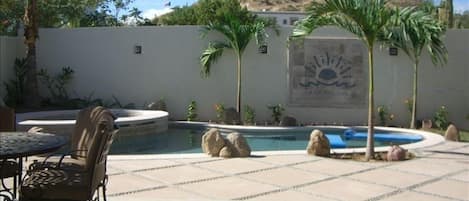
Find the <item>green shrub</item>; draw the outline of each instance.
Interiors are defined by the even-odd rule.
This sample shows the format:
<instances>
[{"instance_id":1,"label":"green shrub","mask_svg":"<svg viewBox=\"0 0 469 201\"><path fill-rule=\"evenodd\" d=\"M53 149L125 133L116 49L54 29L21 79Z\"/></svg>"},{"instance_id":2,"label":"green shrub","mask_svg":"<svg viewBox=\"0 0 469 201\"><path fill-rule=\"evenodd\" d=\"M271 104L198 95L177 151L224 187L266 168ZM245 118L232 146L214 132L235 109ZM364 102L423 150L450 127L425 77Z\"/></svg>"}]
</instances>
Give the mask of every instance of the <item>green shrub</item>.
<instances>
[{"instance_id":1,"label":"green shrub","mask_svg":"<svg viewBox=\"0 0 469 201\"><path fill-rule=\"evenodd\" d=\"M388 117L388 110L386 106L381 105L377 107L378 116L380 121L380 125L383 126L387 126L386 121Z\"/></svg>"},{"instance_id":2,"label":"green shrub","mask_svg":"<svg viewBox=\"0 0 469 201\"><path fill-rule=\"evenodd\" d=\"M26 80L26 75L28 71L28 69L26 65L26 58L21 59L17 58L16 58L14 63L14 67L15 79L8 82L5 82L4 84L6 91L6 95L4 98L5 104L9 106L10 107L15 107L24 103L24 88Z\"/></svg>"},{"instance_id":3,"label":"green shrub","mask_svg":"<svg viewBox=\"0 0 469 201\"><path fill-rule=\"evenodd\" d=\"M223 104L219 103L217 104L215 104L214 109L215 107L217 121L220 123L223 123L224 122L225 114L225 108Z\"/></svg>"},{"instance_id":4,"label":"green shrub","mask_svg":"<svg viewBox=\"0 0 469 201\"><path fill-rule=\"evenodd\" d=\"M438 129L442 130L446 129L449 125L448 116L448 111L447 111L445 106L441 106L439 110L435 113L434 119L435 125Z\"/></svg>"},{"instance_id":5,"label":"green shrub","mask_svg":"<svg viewBox=\"0 0 469 201\"><path fill-rule=\"evenodd\" d=\"M268 108L269 109L271 110L272 114L273 121L278 124L279 122L280 124L280 119L284 110L283 106L280 104L276 104L278 105L269 105Z\"/></svg>"},{"instance_id":6,"label":"green shrub","mask_svg":"<svg viewBox=\"0 0 469 201\"><path fill-rule=\"evenodd\" d=\"M254 109L249 106L250 105L245 105L244 123L244 124L249 125L253 125L255 121L255 113Z\"/></svg>"},{"instance_id":7,"label":"green shrub","mask_svg":"<svg viewBox=\"0 0 469 201\"><path fill-rule=\"evenodd\" d=\"M196 113L197 108L196 101L192 100L187 109L188 111L187 117L187 121L195 121L197 118L197 111Z\"/></svg>"},{"instance_id":8,"label":"green shrub","mask_svg":"<svg viewBox=\"0 0 469 201\"><path fill-rule=\"evenodd\" d=\"M67 86L71 81L73 77L74 71L71 67L63 67L61 73L60 73L55 76L51 76L46 69L41 69L38 73L38 77L41 82L46 86L49 91L51 98L50 103L55 104L60 106L65 105L67 105L69 100L69 96L66 88Z\"/></svg>"}]
</instances>

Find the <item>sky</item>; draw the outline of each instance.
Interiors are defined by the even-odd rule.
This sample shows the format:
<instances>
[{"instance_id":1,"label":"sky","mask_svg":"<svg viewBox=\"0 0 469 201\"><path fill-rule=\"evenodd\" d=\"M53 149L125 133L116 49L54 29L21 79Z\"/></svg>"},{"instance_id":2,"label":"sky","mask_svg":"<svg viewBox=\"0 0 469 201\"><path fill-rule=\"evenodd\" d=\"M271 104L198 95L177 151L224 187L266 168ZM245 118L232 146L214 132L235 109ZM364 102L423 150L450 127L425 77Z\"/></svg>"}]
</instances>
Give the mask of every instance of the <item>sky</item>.
<instances>
[{"instance_id":1,"label":"sky","mask_svg":"<svg viewBox=\"0 0 469 201\"><path fill-rule=\"evenodd\" d=\"M177 6L191 5L198 0L136 0L128 7L131 8L135 7L143 12L142 17L152 19L155 15L159 16L172 11L171 8ZM469 0L453 0L454 8L455 13L461 13L466 10L469 10ZM440 0L434 0L435 4L439 4ZM164 6L170 1L171 6Z\"/></svg>"},{"instance_id":2,"label":"sky","mask_svg":"<svg viewBox=\"0 0 469 201\"><path fill-rule=\"evenodd\" d=\"M154 18L155 15L159 16L163 14L165 14L172 11L171 8L177 6L181 7L187 5L191 5L198 0L135 0L130 6L129 4L129 8L131 8L135 7L142 11L142 17L150 19ZM169 1L172 4L169 6L165 6Z\"/></svg>"}]
</instances>

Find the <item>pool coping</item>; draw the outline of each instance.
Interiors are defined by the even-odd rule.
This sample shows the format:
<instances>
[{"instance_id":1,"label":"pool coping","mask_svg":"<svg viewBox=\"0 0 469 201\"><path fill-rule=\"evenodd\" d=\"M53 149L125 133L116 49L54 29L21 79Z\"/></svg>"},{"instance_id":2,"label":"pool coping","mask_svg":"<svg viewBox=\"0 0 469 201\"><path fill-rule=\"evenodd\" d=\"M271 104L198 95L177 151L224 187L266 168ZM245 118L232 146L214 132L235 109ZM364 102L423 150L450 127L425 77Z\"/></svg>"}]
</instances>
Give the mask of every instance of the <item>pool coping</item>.
<instances>
[{"instance_id":1,"label":"pool coping","mask_svg":"<svg viewBox=\"0 0 469 201\"><path fill-rule=\"evenodd\" d=\"M326 125L294 127L264 126L249 126L229 125L215 124L202 122L171 121L173 122L168 122L170 125L183 123L188 125L209 127L213 128L243 130L243 129L258 130L258 131L265 130L304 130L311 130L311 128L353 128L366 129L368 126L332 126ZM414 143L399 145L403 148L409 150L421 149L437 145L445 142L444 137L440 135L421 130L416 130L403 128L374 126L375 128L386 131L392 131L403 132L422 136L423 140ZM124 160L135 159L163 159L168 158L197 158L206 157L209 155L202 153L185 153L183 154L145 154L123 155L109 155L108 157L113 160L126 159ZM255 151L251 152L251 156L274 155L296 155L307 154L305 146L304 150L273 151ZM331 154L341 154L362 153L366 152L366 148L342 148L340 149L331 149ZM374 148L375 152L387 152L390 146L379 146Z\"/></svg>"},{"instance_id":2,"label":"pool coping","mask_svg":"<svg viewBox=\"0 0 469 201\"><path fill-rule=\"evenodd\" d=\"M19 125L30 126L53 125L74 125L76 121L75 119L71 120L70 119L58 120L28 120L28 118L32 118L43 117L49 115L68 115L72 114L75 115L81 110L56 110L52 111L42 111L38 112L18 113L16 116L16 123ZM147 110L125 109L110 109L114 113L128 113L132 114L131 116L119 117L114 121L118 124L141 123L150 121L154 121L156 119L164 118L168 118L168 112L156 110Z\"/></svg>"}]
</instances>

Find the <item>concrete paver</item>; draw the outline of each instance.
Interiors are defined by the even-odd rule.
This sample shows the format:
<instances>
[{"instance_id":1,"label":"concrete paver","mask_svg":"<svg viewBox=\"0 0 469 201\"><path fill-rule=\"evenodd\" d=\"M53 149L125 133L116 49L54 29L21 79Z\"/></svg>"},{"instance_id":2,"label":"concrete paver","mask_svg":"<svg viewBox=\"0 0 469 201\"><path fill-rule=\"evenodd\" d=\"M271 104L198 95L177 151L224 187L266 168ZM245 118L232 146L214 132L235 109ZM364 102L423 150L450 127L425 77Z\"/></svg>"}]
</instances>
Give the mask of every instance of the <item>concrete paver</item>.
<instances>
[{"instance_id":1,"label":"concrete paver","mask_svg":"<svg viewBox=\"0 0 469 201\"><path fill-rule=\"evenodd\" d=\"M247 200L264 201L289 201L287 200L296 201L334 201L331 199L329 199L317 196L318 195L313 195L305 193L294 191L284 191L280 192L277 192L269 194L263 196L255 197Z\"/></svg>"},{"instance_id":2,"label":"concrete paver","mask_svg":"<svg viewBox=\"0 0 469 201\"><path fill-rule=\"evenodd\" d=\"M137 174L146 177L169 184L174 184L187 182L191 182L199 180L207 179L221 176L221 174L209 171L194 167L188 166L180 166L176 167L168 168L136 173Z\"/></svg>"},{"instance_id":3,"label":"concrete paver","mask_svg":"<svg viewBox=\"0 0 469 201\"><path fill-rule=\"evenodd\" d=\"M242 179L234 177L228 177L224 178L218 179L197 183L193 183L180 186L189 191L195 192L206 196L215 199L232 199L244 197L262 193L272 191L278 189L277 187L271 185L263 184Z\"/></svg>"},{"instance_id":4,"label":"concrete paver","mask_svg":"<svg viewBox=\"0 0 469 201\"><path fill-rule=\"evenodd\" d=\"M300 190L335 198L341 200L353 201L354 200L364 200L382 195L391 192L395 189L388 187L377 185L365 183L347 179L341 178L330 180L300 188Z\"/></svg>"},{"instance_id":5,"label":"concrete paver","mask_svg":"<svg viewBox=\"0 0 469 201\"><path fill-rule=\"evenodd\" d=\"M415 189L415 191L419 191L434 194L445 196L462 200L469 200L469 184L464 182L451 180L441 180Z\"/></svg>"},{"instance_id":6,"label":"concrete paver","mask_svg":"<svg viewBox=\"0 0 469 201\"><path fill-rule=\"evenodd\" d=\"M231 158L233 159L228 159L215 161L213 162L196 164L196 166L205 168L209 169L213 171L222 172L228 174L235 174L244 172L248 172L269 168L273 166L274 165L267 164L244 158Z\"/></svg>"},{"instance_id":7,"label":"concrete paver","mask_svg":"<svg viewBox=\"0 0 469 201\"><path fill-rule=\"evenodd\" d=\"M130 174L123 174L119 175L115 175L110 177L113 178L109 180L107 188L107 192L109 195L127 192L136 191L136 190L150 188L163 185L162 184L162 183L154 181L134 175Z\"/></svg>"},{"instance_id":8,"label":"concrete paver","mask_svg":"<svg viewBox=\"0 0 469 201\"><path fill-rule=\"evenodd\" d=\"M359 164L361 162L354 162L342 160L328 159L322 159L324 160L315 161L310 163L306 163L292 166L292 167L310 171L318 172L332 175L337 176L363 170L370 168Z\"/></svg>"},{"instance_id":9,"label":"concrete paver","mask_svg":"<svg viewBox=\"0 0 469 201\"><path fill-rule=\"evenodd\" d=\"M399 187L403 188L423 182L432 178L433 177L423 175L419 175L387 169L377 169L361 173L355 174L349 177L357 180L364 181L371 183L386 185L394 187Z\"/></svg>"},{"instance_id":10,"label":"concrete paver","mask_svg":"<svg viewBox=\"0 0 469 201\"><path fill-rule=\"evenodd\" d=\"M384 201L412 201L450 201L451 199L444 198L436 196L433 196L415 192L403 192L403 193L388 197L387 197L381 200Z\"/></svg>"},{"instance_id":11,"label":"concrete paver","mask_svg":"<svg viewBox=\"0 0 469 201\"><path fill-rule=\"evenodd\" d=\"M243 175L242 177L248 179L258 181L264 183L286 187L290 186L294 186L315 181L322 180L329 177L328 175L317 173L306 171L298 170L291 168L285 167L269 170L252 173Z\"/></svg>"},{"instance_id":12,"label":"concrete paver","mask_svg":"<svg viewBox=\"0 0 469 201\"><path fill-rule=\"evenodd\" d=\"M246 158L224 159L201 155L196 157L190 155L186 158L181 154L173 158L166 156L159 158L153 155L149 159L140 156L136 159L122 158L110 156L108 166L108 172L110 176L108 188L108 201L114 201L133 200L137 201L186 200L211 201L218 200L292 200L296 201L309 200L334 200L338 201L361 200L387 200L434 201L469 200L469 143L446 142L437 146L413 151L418 154L416 159L399 162L359 162L310 156L306 154L290 154L257 156Z\"/></svg>"}]
</instances>

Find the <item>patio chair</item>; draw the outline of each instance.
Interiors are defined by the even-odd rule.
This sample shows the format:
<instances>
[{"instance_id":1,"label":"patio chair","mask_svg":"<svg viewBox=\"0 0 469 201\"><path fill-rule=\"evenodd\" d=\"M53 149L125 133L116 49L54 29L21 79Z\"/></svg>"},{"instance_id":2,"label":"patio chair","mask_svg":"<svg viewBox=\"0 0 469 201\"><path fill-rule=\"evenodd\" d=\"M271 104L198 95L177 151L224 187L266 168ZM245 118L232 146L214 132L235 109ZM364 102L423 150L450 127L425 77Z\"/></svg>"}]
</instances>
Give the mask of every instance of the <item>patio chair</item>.
<instances>
[{"instance_id":1,"label":"patio chair","mask_svg":"<svg viewBox=\"0 0 469 201\"><path fill-rule=\"evenodd\" d=\"M14 109L5 107L0 107L0 132L15 131L16 129L15 117L15 113Z\"/></svg>"},{"instance_id":2,"label":"patio chair","mask_svg":"<svg viewBox=\"0 0 469 201\"><path fill-rule=\"evenodd\" d=\"M13 177L13 181L14 183L13 188L13 192L16 193L17 183L18 183L17 178L16 176L19 174L18 169L18 165L17 161L13 160L0 160L0 184L1 182L0 192L4 192L8 189L4 182L4 179L8 178ZM15 131L16 126L15 125L15 113L14 109L6 107L0 107L0 132L11 132Z\"/></svg>"},{"instance_id":3,"label":"patio chair","mask_svg":"<svg viewBox=\"0 0 469 201\"><path fill-rule=\"evenodd\" d=\"M74 153L80 153L78 160L84 160L83 169L79 169L62 167L60 163L54 167L49 167L42 169L29 170L20 188L20 201L47 200L94 200L95 193L99 200L99 188L101 187L105 201L106 199L106 184L107 182L106 167L107 156L115 134L118 130L114 126L114 117L110 111L101 107L97 107L90 109L85 109L84 112L90 111L90 118L83 122L83 137L79 137L79 144L82 144L86 149L80 150Z\"/></svg>"},{"instance_id":4,"label":"patio chair","mask_svg":"<svg viewBox=\"0 0 469 201\"><path fill-rule=\"evenodd\" d=\"M29 170L35 170L49 168L65 168L79 170L85 170L85 162L86 150L88 150L89 142L92 133L88 132L88 127L96 120L92 117L97 115L95 113L100 111L102 107L90 107L84 109L79 112L77 116L73 134L72 134L70 142L70 151L67 153L60 156L53 154L48 156L44 159L35 161L29 166Z\"/></svg>"},{"instance_id":5,"label":"patio chair","mask_svg":"<svg viewBox=\"0 0 469 201\"><path fill-rule=\"evenodd\" d=\"M16 197L17 185L18 182L17 177L19 175L18 168L18 164L16 161L10 160L0 160L0 198L4 198L0 200L5 200L12 199ZM4 180L11 177L13 177L13 181L14 183L12 187L13 187L13 191L6 185Z\"/></svg>"}]
</instances>

